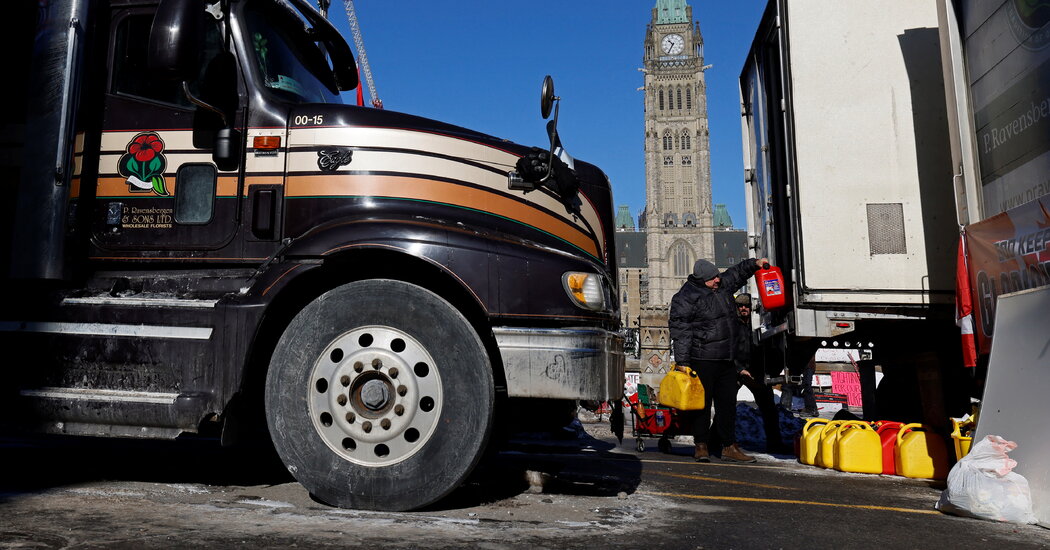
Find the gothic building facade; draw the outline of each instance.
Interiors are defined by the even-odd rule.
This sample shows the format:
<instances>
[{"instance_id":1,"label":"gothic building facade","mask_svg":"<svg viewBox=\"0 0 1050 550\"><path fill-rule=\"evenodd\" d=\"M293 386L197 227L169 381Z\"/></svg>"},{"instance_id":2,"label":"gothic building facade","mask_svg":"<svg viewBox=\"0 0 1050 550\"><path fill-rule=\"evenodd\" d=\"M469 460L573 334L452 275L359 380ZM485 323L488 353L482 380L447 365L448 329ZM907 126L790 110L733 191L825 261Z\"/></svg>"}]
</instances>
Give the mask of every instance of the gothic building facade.
<instances>
[{"instance_id":1,"label":"gothic building facade","mask_svg":"<svg viewBox=\"0 0 1050 550\"><path fill-rule=\"evenodd\" d=\"M644 76L646 206L644 218L646 236L649 306L666 307L698 258L715 260L711 189L709 134L708 129L703 39L698 22L693 20L691 7L683 0L657 0L644 40Z\"/></svg>"},{"instance_id":2,"label":"gothic building facade","mask_svg":"<svg viewBox=\"0 0 1050 550\"><path fill-rule=\"evenodd\" d=\"M683 0L657 0L647 27L643 45L646 206L640 216L637 233L626 221L617 221L618 248L621 256L620 278L625 324L637 338L638 355L632 369L640 372L641 382L656 386L671 364L670 336L667 326L669 304L699 257L716 261L715 224L712 209L709 142L703 40L699 25L692 17L692 8ZM644 241L644 264L636 257Z\"/></svg>"}]
</instances>

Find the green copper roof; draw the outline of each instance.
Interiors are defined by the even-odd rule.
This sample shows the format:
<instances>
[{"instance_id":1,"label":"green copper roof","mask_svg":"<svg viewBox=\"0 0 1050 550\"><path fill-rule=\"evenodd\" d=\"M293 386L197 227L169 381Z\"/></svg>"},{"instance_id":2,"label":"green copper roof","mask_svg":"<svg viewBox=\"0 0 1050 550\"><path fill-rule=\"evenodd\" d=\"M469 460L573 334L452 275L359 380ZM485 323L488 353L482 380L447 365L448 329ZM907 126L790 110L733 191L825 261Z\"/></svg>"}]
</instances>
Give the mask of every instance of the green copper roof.
<instances>
[{"instance_id":1,"label":"green copper roof","mask_svg":"<svg viewBox=\"0 0 1050 550\"><path fill-rule=\"evenodd\" d=\"M634 230L634 222L629 210L629 206L623 205L618 207L615 222L616 229L627 229Z\"/></svg>"},{"instance_id":2,"label":"green copper roof","mask_svg":"<svg viewBox=\"0 0 1050 550\"><path fill-rule=\"evenodd\" d=\"M713 225L716 227L730 228L734 226L725 204L714 204L713 221Z\"/></svg>"},{"instance_id":3,"label":"green copper roof","mask_svg":"<svg viewBox=\"0 0 1050 550\"><path fill-rule=\"evenodd\" d=\"M656 12L655 24L680 23L688 23L685 0L657 0L655 8Z\"/></svg>"}]
</instances>

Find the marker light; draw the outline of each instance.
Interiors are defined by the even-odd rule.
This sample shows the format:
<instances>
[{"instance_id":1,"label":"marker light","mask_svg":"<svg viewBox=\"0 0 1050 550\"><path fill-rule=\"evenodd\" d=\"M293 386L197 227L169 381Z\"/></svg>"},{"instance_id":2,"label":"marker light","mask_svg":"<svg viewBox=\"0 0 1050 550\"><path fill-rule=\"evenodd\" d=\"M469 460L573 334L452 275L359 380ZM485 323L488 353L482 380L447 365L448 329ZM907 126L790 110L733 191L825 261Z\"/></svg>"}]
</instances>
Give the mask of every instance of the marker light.
<instances>
[{"instance_id":1,"label":"marker light","mask_svg":"<svg viewBox=\"0 0 1050 550\"><path fill-rule=\"evenodd\" d=\"M253 140L253 148L257 150L276 150L280 148L281 139L280 136L255 136Z\"/></svg>"},{"instance_id":2,"label":"marker light","mask_svg":"<svg viewBox=\"0 0 1050 550\"><path fill-rule=\"evenodd\" d=\"M591 310L601 310L605 304L600 279L597 274L580 272L568 272L563 275L563 287L572 300L580 307Z\"/></svg>"}]
</instances>

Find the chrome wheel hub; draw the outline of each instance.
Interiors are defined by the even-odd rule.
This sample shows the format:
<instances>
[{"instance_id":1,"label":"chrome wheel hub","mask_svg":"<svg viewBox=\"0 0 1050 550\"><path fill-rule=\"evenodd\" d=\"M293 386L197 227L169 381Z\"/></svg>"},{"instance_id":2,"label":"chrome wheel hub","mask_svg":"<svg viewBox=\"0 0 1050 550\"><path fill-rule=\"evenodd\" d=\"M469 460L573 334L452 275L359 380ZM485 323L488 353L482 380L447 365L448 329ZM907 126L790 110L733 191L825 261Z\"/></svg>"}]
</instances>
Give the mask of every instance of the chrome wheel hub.
<instances>
[{"instance_id":1,"label":"chrome wheel hub","mask_svg":"<svg viewBox=\"0 0 1050 550\"><path fill-rule=\"evenodd\" d=\"M382 326L367 326L340 335L325 350L314 365L309 383L309 407L313 425L326 444L346 460L366 466L385 466L405 460L422 448L435 431L443 402L440 377L432 356L413 337L398 329Z\"/></svg>"}]
</instances>

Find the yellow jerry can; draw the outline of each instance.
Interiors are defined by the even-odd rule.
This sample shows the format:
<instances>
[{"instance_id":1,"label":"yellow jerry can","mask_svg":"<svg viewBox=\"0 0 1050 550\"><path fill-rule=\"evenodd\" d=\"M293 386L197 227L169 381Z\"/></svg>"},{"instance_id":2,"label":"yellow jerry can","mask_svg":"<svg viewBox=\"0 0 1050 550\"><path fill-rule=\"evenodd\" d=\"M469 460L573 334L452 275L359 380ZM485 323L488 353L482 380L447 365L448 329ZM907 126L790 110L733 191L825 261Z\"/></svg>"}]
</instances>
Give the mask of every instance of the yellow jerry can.
<instances>
[{"instance_id":1,"label":"yellow jerry can","mask_svg":"<svg viewBox=\"0 0 1050 550\"><path fill-rule=\"evenodd\" d=\"M705 390L696 372L686 366L674 365L662 380L659 388L658 399L660 404L680 410L699 410L705 408Z\"/></svg>"},{"instance_id":2,"label":"yellow jerry can","mask_svg":"<svg viewBox=\"0 0 1050 550\"><path fill-rule=\"evenodd\" d=\"M903 425L897 435L897 443L894 451L896 473L905 477L924 479L946 479L948 472L947 450L944 441L931 427L916 423Z\"/></svg>"},{"instance_id":3,"label":"yellow jerry can","mask_svg":"<svg viewBox=\"0 0 1050 550\"><path fill-rule=\"evenodd\" d=\"M839 429L844 421L831 420L823 429L821 433L815 464L825 468L834 468L834 463L835 443L837 440Z\"/></svg>"},{"instance_id":4,"label":"yellow jerry can","mask_svg":"<svg viewBox=\"0 0 1050 550\"><path fill-rule=\"evenodd\" d=\"M856 421L847 421L840 427L837 440L835 444L834 469L845 472L880 474L883 470L881 438L868 422Z\"/></svg>"},{"instance_id":5,"label":"yellow jerry can","mask_svg":"<svg viewBox=\"0 0 1050 550\"><path fill-rule=\"evenodd\" d=\"M799 449L799 461L804 464L814 465L819 445L820 434L824 426L829 420L821 418L810 418L805 424L801 433Z\"/></svg>"},{"instance_id":6,"label":"yellow jerry can","mask_svg":"<svg viewBox=\"0 0 1050 550\"><path fill-rule=\"evenodd\" d=\"M962 422L952 419L954 428L951 436L953 439L955 451L956 461L960 460L969 453L973 441L972 433L974 428L974 424L972 420L966 422Z\"/></svg>"}]
</instances>

